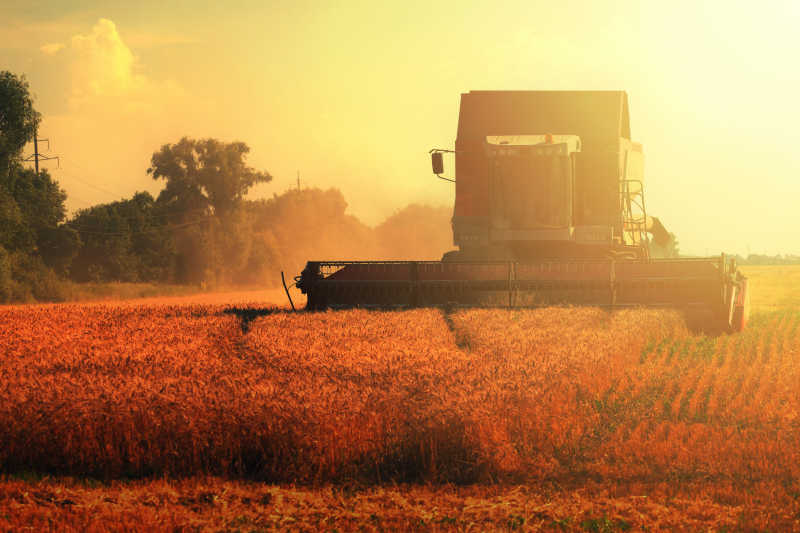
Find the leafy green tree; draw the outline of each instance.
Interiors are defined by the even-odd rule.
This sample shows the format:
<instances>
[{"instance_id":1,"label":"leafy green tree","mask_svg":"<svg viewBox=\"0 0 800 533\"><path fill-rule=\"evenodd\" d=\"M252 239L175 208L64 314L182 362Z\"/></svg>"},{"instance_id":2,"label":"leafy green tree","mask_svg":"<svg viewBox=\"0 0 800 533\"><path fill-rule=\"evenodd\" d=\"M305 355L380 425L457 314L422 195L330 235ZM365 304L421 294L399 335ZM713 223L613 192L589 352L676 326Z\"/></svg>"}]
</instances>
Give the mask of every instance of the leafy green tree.
<instances>
[{"instance_id":1,"label":"leafy green tree","mask_svg":"<svg viewBox=\"0 0 800 533\"><path fill-rule=\"evenodd\" d=\"M16 244L14 248L30 252L36 249L40 232L47 228L55 228L66 219L66 209L65 204L66 194L45 169L37 173L32 169L16 167L9 177L5 184L4 190L15 203L18 223L14 229Z\"/></svg>"},{"instance_id":2,"label":"leafy green tree","mask_svg":"<svg viewBox=\"0 0 800 533\"><path fill-rule=\"evenodd\" d=\"M79 241L77 232L63 224L66 219L66 194L45 169L37 174L34 170L20 168L10 176L9 190L18 207L19 219L14 232L15 249L31 254L38 254L46 265L62 275L67 273L71 261L77 252Z\"/></svg>"},{"instance_id":3,"label":"leafy green tree","mask_svg":"<svg viewBox=\"0 0 800 533\"><path fill-rule=\"evenodd\" d=\"M153 197L148 192L138 192L130 199L95 206L78 212L68 225L81 235L82 245L72 265L72 277L78 281L172 281L175 258L174 244L171 233Z\"/></svg>"},{"instance_id":4,"label":"leafy green tree","mask_svg":"<svg viewBox=\"0 0 800 533\"><path fill-rule=\"evenodd\" d=\"M40 116L33 106L33 99L29 91L29 86L23 75L19 76L7 71L0 71L0 244L8 251L25 247L31 249L30 236L25 226L27 222L14 194L23 170L20 162L23 148L33 138Z\"/></svg>"},{"instance_id":5,"label":"leafy green tree","mask_svg":"<svg viewBox=\"0 0 800 533\"><path fill-rule=\"evenodd\" d=\"M11 169L11 163L19 157L25 145L33 139L40 116L33 106L33 99L29 91L29 86L24 76L19 76L7 71L0 71L0 175L9 173Z\"/></svg>"},{"instance_id":6,"label":"leafy green tree","mask_svg":"<svg viewBox=\"0 0 800 533\"><path fill-rule=\"evenodd\" d=\"M347 202L339 189L324 190L309 188L300 190L292 189L266 200L248 201L246 205L251 218L254 243L250 269L261 259L262 279L268 282L278 281L281 269L290 275L300 273L307 260L314 258L347 259L383 259L375 244L374 231L355 217L347 213Z\"/></svg>"},{"instance_id":7,"label":"leafy green tree","mask_svg":"<svg viewBox=\"0 0 800 533\"><path fill-rule=\"evenodd\" d=\"M7 188L4 183L0 183L0 245L7 250L11 250L17 247L17 243L19 240L18 233L20 228L24 227L22 214L15 200Z\"/></svg>"},{"instance_id":8,"label":"leafy green tree","mask_svg":"<svg viewBox=\"0 0 800 533\"><path fill-rule=\"evenodd\" d=\"M249 148L244 142L225 143L211 138L197 140L184 137L177 143L163 145L161 149L153 154L150 167L147 172L155 179L165 179L166 186L159 196L159 202L172 207L174 213L191 213L195 215L207 208L220 219L225 219L238 207L247 191L255 184L268 182L272 179L269 173L256 170L245 163Z\"/></svg>"},{"instance_id":9,"label":"leafy green tree","mask_svg":"<svg viewBox=\"0 0 800 533\"><path fill-rule=\"evenodd\" d=\"M0 245L0 302L8 301L12 299L14 281L12 276L11 263L9 255L4 248Z\"/></svg>"},{"instance_id":10,"label":"leafy green tree","mask_svg":"<svg viewBox=\"0 0 800 533\"><path fill-rule=\"evenodd\" d=\"M54 272L66 273L78 244L77 233L63 225L66 215L65 203L66 195L46 170L38 173L22 165L22 152L25 145L33 139L40 117L34 107L28 84L24 77L0 70L0 300L60 299L61 283Z\"/></svg>"},{"instance_id":11,"label":"leafy green tree","mask_svg":"<svg viewBox=\"0 0 800 533\"><path fill-rule=\"evenodd\" d=\"M444 207L433 207L425 205L411 204L396 212L390 216L374 229L378 244L381 248L381 259L409 259L438 260L444 253L452 248L452 234L451 225L452 209Z\"/></svg>"}]
</instances>

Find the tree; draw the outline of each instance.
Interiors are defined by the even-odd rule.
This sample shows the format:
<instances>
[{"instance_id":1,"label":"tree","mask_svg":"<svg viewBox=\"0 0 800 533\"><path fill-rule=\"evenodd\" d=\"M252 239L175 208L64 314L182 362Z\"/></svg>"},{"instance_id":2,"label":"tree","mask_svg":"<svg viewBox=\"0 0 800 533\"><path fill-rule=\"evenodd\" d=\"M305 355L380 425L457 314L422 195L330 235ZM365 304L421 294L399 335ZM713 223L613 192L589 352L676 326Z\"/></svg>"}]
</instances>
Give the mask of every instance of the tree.
<instances>
[{"instance_id":1,"label":"tree","mask_svg":"<svg viewBox=\"0 0 800 533\"><path fill-rule=\"evenodd\" d=\"M27 238L28 242L31 247L35 246L38 231L44 228L52 228L57 226L66 219L66 209L65 204L66 194L52 178L46 170L42 170L37 174L34 170L27 168L17 168L8 179L5 189L13 198L18 208L22 224L17 230L17 235L19 239Z\"/></svg>"},{"instance_id":2,"label":"tree","mask_svg":"<svg viewBox=\"0 0 800 533\"><path fill-rule=\"evenodd\" d=\"M23 176L24 170L20 164L21 154L24 147L33 138L40 115L35 111L27 82L23 76L19 76L7 71L0 71L0 244L9 250L25 247L32 248L30 230L26 225L27 221L24 216L24 206L19 205L15 193Z\"/></svg>"},{"instance_id":3,"label":"tree","mask_svg":"<svg viewBox=\"0 0 800 533\"><path fill-rule=\"evenodd\" d=\"M77 232L63 224L66 218L66 194L45 169L37 173L32 169L16 167L8 179L4 191L13 202L15 209L6 213L14 213L15 217L2 216L6 231L0 231L0 242L8 249L41 256L45 264L60 274L66 274L70 263L76 253L79 245Z\"/></svg>"},{"instance_id":4,"label":"tree","mask_svg":"<svg viewBox=\"0 0 800 533\"><path fill-rule=\"evenodd\" d=\"M12 162L19 157L25 145L33 138L40 116L33 106L33 99L29 91L29 86L24 76L19 76L7 71L0 71L0 178L10 172Z\"/></svg>"},{"instance_id":5,"label":"tree","mask_svg":"<svg viewBox=\"0 0 800 533\"><path fill-rule=\"evenodd\" d=\"M452 231L451 227L452 209L445 207L434 207L425 205L411 204L396 212L381 223L375 229L378 244L381 248L381 259L408 259L439 260L445 252L452 248Z\"/></svg>"},{"instance_id":6,"label":"tree","mask_svg":"<svg viewBox=\"0 0 800 533\"><path fill-rule=\"evenodd\" d=\"M66 194L45 170L38 173L22 166L21 156L24 146L33 139L41 115L33 108L33 99L29 91L29 86L24 76L18 76L7 71L0 71L0 244L10 251L18 251L26 253L36 253L40 247L43 234L51 235L66 218Z\"/></svg>"},{"instance_id":7,"label":"tree","mask_svg":"<svg viewBox=\"0 0 800 533\"><path fill-rule=\"evenodd\" d=\"M175 261L174 244L169 227L165 224L152 196L146 192L137 192L132 198L94 206L78 212L68 224L81 234L83 243L72 265L71 274L76 281L172 281L173 265Z\"/></svg>"},{"instance_id":8,"label":"tree","mask_svg":"<svg viewBox=\"0 0 800 533\"><path fill-rule=\"evenodd\" d=\"M33 105L33 99L24 76L18 76L6 71L0 71L0 300L57 299L61 297L61 285L54 271L66 273L78 245L77 233L63 225L66 213L64 204L66 196L64 192L46 171L36 172L23 166L22 153L24 146L33 139L40 117Z\"/></svg>"},{"instance_id":9,"label":"tree","mask_svg":"<svg viewBox=\"0 0 800 533\"><path fill-rule=\"evenodd\" d=\"M382 259L376 248L373 230L355 217L347 213L347 203L341 191L334 189L323 190L311 188L300 190L292 189L266 200L251 201L246 204L253 220L254 241L259 244L253 248L270 265L264 264L263 268L269 276L264 279L278 280L281 269L290 273L299 273L308 259L325 257L331 259Z\"/></svg>"},{"instance_id":10,"label":"tree","mask_svg":"<svg viewBox=\"0 0 800 533\"><path fill-rule=\"evenodd\" d=\"M197 213L209 208L218 217L224 220L238 207L247 191L255 184L269 182L272 178L269 173L255 170L247 165L245 160L250 149L244 142L224 143L218 140L209 138L196 140L185 137L175 144L166 144L152 156L151 166L147 171L153 178L166 180L166 186L159 196L158 202L171 206L176 213Z\"/></svg>"}]
</instances>

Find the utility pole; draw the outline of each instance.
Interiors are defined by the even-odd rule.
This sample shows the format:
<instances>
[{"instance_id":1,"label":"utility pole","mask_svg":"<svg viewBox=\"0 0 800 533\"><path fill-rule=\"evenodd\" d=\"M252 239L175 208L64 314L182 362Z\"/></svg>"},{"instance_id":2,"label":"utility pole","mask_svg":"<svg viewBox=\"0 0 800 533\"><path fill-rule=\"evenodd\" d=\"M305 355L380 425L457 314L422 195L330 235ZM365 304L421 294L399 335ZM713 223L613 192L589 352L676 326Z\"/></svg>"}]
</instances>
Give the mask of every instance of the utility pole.
<instances>
[{"instance_id":1,"label":"utility pole","mask_svg":"<svg viewBox=\"0 0 800 533\"><path fill-rule=\"evenodd\" d=\"M40 174L39 173L39 160L56 160L60 168L60 160L59 156L49 156L43 155L39 153L38 144L40 140L47 143L47 150L49 151L50 147L49 143L49 139L38 139L38 122L34 132L34 154L25 159L25 161L34 161L36 175Z\"/></svg>"},{"instance_id":2,"label":"utility pole","mask_svg":"<svg viewBox=\"0 0 800 533\"><path fill-rule=\"evenodd\" d=\"M34 138L34 151L35 167L35 171L38 176L39 173L39 163L38 142L38 138L37 133L38 133L35 129Z\"/></svg>"},{"instance_id":3,"label":"utility pole","mask_svg":"<svg viewBox=\"0 0 800 533\"><path fill-rule=\"evenodd\" d=\"M300 191L300 174L298 169L297 172L297 190Z\"/></svg>"}]
</instances>

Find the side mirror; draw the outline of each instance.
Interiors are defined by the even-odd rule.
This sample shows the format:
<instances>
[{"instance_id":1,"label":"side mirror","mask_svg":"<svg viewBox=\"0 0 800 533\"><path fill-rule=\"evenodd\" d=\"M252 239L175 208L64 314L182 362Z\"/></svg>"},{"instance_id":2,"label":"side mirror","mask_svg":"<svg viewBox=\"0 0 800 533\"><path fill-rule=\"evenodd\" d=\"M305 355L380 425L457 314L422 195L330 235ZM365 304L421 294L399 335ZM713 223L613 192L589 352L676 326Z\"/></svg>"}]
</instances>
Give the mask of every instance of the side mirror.
<instances>
[{"instance_id":1,"label":"side mirror","mask_svg":"<svg viewBox=\"0 0 800 533\"><path fill-rule=\"evenodd\" d=\"M431 152L431 161L433 173L437 175L440 175L444 173L443 156L442 152Z\"/></svg>"}]
</instances>

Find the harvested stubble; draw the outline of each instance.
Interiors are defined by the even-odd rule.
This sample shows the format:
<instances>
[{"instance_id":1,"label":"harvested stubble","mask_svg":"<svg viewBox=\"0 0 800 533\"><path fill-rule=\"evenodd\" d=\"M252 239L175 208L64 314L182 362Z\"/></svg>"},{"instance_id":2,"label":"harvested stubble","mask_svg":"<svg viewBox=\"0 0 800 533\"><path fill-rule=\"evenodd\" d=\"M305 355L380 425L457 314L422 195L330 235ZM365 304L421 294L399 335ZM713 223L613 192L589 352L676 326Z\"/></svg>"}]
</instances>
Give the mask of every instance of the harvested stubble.
<instances>
[{"instance_id":1,"label":"harvested stubble","mask_svg":"<svg viewBox=\"0 0 800 533\"><path fill-rule=\"evenodd\" d=\"M576 490L529 486L382 486L358 489L336 485L319 488L277 486L209 478L141 481L89 486L69 479L28 482L0 479L0 530L107 532L112 531L407 531L643 531L797 531L800 506L791 492L778 483L767 483L745 489L731 483L632 484L612 486L588 482Z\"/></svg>"}]
</instances>

